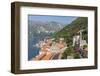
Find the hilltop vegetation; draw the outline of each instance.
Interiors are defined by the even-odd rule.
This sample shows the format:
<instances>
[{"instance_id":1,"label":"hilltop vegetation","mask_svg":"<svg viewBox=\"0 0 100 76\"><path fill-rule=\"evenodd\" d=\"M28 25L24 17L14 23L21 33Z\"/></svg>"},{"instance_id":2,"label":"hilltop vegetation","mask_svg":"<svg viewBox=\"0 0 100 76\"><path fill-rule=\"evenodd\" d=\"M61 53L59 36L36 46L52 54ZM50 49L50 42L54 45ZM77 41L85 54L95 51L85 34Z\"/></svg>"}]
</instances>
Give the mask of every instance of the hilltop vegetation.
<instances>
[{"instance_id":1,"label":"hilltop vegetation","mask_svg":"<svg viewBox=\"0 0 100 76\"><path fill-rule=\"evenodd\" d=\"M86 17L78 17L77 19L72 22L72 23L67 25L61 30L54 34L53 37L57 39L57 38L61 38L60 37L65 39L65 41L68 45L72 45L73 40L72 42L73 36L75 36L76 33L79 33L77 32L83 29L84 29L84 32L82 33L83 37L82 38L86 40L88 43L88 35L87 37L88 31L87 33L88 29L88 26L87 28L88 24L88 18Z\"/></svg>"}]
</instances>

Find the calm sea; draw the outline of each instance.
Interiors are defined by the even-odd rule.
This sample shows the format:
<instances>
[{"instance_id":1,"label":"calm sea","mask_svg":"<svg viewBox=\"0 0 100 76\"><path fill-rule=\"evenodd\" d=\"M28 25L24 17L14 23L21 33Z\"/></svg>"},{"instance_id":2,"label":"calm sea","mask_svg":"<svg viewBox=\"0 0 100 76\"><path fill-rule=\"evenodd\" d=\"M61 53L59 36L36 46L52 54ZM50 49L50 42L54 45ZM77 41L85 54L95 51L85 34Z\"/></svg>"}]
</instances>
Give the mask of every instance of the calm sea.
<instances>
[{"instance_id":1,"label":"calm sea","mask_svg":"<svg viewBox=\"0 0 100 76\"><path fill-rule=\"evenodd\" d=\"M36 47L32 46L35 45L37 43L37 39L32 39L34 40L30 39L32 40L28 40L28 60L30 60L34 57L39 54L40 49Z\"/></svg>"}]
</instances>

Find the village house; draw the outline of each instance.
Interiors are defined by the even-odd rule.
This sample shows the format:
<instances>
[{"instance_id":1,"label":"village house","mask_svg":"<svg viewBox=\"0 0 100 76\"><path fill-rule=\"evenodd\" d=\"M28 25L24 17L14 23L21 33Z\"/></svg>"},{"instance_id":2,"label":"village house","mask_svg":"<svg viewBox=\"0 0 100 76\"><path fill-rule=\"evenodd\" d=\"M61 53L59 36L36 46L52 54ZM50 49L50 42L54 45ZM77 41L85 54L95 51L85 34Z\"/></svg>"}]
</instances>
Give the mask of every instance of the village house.
<instances>
[{"instance_id":1,"label":"village house","mask_svg":"<svg viewBox=\"0 0 100 76\"><path fill-rule=\"evenodd\" d=\"M40 45L40 51L39 56L38 54L34 60L48 60L53 59L56 55L57 60L58 59L60 58L62 53L67 47L66 43L64 43L64 38L59 38L58 42L52 41L55 39L46 38L48 39L44 39L44 41L41 41L39 45ZM57 55L58 55L58 56L57 57Z\"/></svg>"}]
</instances>

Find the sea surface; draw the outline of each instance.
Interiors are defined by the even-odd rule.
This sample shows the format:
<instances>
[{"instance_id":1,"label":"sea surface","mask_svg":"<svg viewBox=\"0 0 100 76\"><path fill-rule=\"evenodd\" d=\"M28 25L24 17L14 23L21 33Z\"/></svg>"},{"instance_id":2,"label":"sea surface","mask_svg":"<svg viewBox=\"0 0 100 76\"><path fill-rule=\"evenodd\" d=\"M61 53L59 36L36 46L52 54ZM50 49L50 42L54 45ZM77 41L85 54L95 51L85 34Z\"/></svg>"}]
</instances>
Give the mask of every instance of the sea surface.
<instances>
[{"instance_id":1,"label":"sea surface","mask_svg":"<svg viewBox=\"0 0 100 76\"><path fill-rule=\"evenodd\" d=\"M30 60L34 57L39 54L40 48L36 47L35 45L41 41L42 39L43 41L45 37L49 37L53 34L48 33L50 34L46 33L39 33L41 34L30 35L28 39L28 60Z\"/></svg>"},{"instance_id":2,"label":"sea surface","mask_svg":"<svg viewBox=\"0 0 100 76\"><path fill-rule=\"evenodd\" d=\"M33 38L29 40L28 41L28 60L30 60L34 57L39 54L40 48L33 46L38 42L37 38Z\"/></svg>"}]
</instances>

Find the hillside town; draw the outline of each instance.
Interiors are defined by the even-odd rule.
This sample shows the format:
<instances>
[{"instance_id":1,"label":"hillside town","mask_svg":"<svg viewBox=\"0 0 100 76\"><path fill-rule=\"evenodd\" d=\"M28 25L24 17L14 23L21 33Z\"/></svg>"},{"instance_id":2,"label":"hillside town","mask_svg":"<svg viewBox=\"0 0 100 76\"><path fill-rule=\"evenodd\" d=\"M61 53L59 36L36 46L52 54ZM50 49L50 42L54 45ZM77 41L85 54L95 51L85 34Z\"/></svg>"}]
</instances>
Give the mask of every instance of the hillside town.
<instances>
[{"instance_id":1,"label":"hillside town","mask_svg":"<svg viewBox=\"0 0 100 76\"><path fill-rule=\"evenodd\" d=\"M37 47L41 47L40 48L39 56L38 54L34 59L35 60L47 60L56 59L60 59L61 57L62 52L67 48L67 44L65 43L63 38L59 38L59 40L55 42L54 39L47 38L45 39L44 40L39 42L39 44L37 44Z\"/></svg>"},{"instance_id":2,"label":"hillside town","mask_svg":"<svg viewBox=\"0 0 100 76\"><path fill-rule=\"evenodd\" d=\"M58 38L56 41L55 38L50 38L48 37L46 38L38 43L38 44L35 45L40 48L40 51L38 55L34 58L32 59L35 60L50 60L57 59L61 59L62 55L67 48L68 48L67 44L64 39L65 38ZM73 51L74 49L75 53L79 54L79 58L87 58L87 55L88 49L86 40L83 40L82 37L82 31L83 31L85 30L80 30L77 35L73 36L73 42L72 46L74 47ZM67 55L67 59L74 59L74 56L71 56Z\"/></svg>"}]
</instances>

